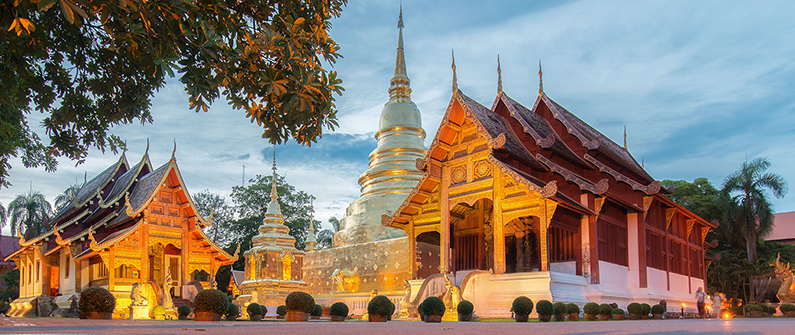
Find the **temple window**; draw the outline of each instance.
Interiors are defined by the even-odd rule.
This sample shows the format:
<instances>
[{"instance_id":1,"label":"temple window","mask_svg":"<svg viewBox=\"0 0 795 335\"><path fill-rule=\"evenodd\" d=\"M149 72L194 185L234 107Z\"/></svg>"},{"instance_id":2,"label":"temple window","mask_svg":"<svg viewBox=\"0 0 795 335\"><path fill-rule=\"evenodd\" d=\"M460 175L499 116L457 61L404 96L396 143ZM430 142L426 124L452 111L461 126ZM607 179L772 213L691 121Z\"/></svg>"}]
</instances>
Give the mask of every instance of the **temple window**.
<instances>
[{"instance_id":1,"label":"temple window","mask_svg":"<svg viewBox=\"0 0 795 335\"><path fill-rule=\"evenodd\" d=\"M37 260L35 264L35 281L38 283L40 279L40 274L41 270L40 269L40 265L41 265L39 260Z\"/></svg>"},{"instance_id":2,"label":"temple window","mask_svg":"<svg viewBox=\"0 0 795 335\"><path fill-rule=\"evenodd\" d=\"M193 280L204 282L209 281L209 277L210 277L209 273L204 270L194 270L193 273Z\"/></svg>"},{"instance_id":3,"label":"temple window","mask_svg":"<svg viewBox=\"0 0 795 335\"><path fill-rule=\"evenodd\" d=\"M569 230L556 227L550 227L549 231L550 249L550 261L555 262L574 261L576 256L575 253L575 239L576 233Z\"/></svg>"},{"instance_id":4,"label":"temple window","mask_svg":"<svg viewBox=\"0 0 795 335\"><path fill-rule=\"evenodd\" d=\"M284 257L283 264L283 280L291 280L291 276L292 260L289 254Z\"/></svg>"},{"instance_id":5,"label":"temple window","mask_svg":"<svg viewBox=\"0 0 795 335\"><path fill-rule=\"evenodd\" d=\"M127 265L120 265L115 271L115 276L116 278L137 279L138 277L138 273L135 269L134 267Z\"/></svg>"}]
</instances>

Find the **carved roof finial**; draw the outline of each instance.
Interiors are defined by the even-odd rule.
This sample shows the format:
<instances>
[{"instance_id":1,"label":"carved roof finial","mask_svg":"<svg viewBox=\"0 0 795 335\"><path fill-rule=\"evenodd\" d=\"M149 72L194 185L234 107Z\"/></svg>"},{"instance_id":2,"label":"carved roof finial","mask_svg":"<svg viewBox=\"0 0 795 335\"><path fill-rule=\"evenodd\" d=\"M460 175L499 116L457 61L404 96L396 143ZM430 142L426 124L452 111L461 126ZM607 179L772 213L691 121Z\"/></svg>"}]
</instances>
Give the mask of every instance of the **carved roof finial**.
<instances>
[{"instance_id":1,"label":"carved roof finial","mask_svg":"<svg viewBox=\"0 0 795 335\"><path fill-rule=\"evenodd\" d=\"M146 147L144 156L148 156L149 144L149 138L147 138L146 143Z\"/></svg>"},{"instance_id":2,"label":"carved roof finial","mask_svg":"<svg viewBox=\"0 0 795 335\"><path fill-rule=\"evenodd\" d=\"M627 147L627 128L625 124L624 126L624 132L623 139L624 137L624 142L623 146L626 151Z\"/></svg>"},{"instance_id":3,"label":"carved roof finial","mask_svg":"<svg viewBox=\"0 0 795 335\"><path fill-rule=\"evenodd\" d=\"M497 62L498 84L497 91L498 95L503 93L502 80L501 73L500 58L499 53L497 57Z\"/></svg>"},{"instance_id":4,"label":"carved roof finial","mask_svg":"<svg viewBox=\"0 0 795 335\"><path fill-rule=\"evenodd\" d=\"M174 144L172 152L171 160L173 161L175 160L176 144L176 139L174 139Z\"/></svg>"},{"instance_id":5,"label":"carved roof finial","mask_svg":"<svg viewBox=\"0 0 795 335\"><path fill-rule=\"evenodd\" d=\"M452 88L454 96L455 95L457 95L458 88L457 81L456 67L455 63L454 50L452 50L452 64L451 66L453 74Z\"/></svg>"},{"instance_id":6,"label":"carved roof finial","mask_svg":"<svg viewBox=\"0 0 795 335\"><path fill-rule=\"evenodd\" d=\"M402 16L402 0L400 3L400 11L398 25L397 27L399 28L403 28L404 26Z\"/></svg>"},{"instance_id":7,"label":"carved roof finial","mask_svg":"<svg viewBox=\"0 0 795 335\"><path fill-rule=\"evenodd\" d=\"M277 169L276 164L276 157L275 146L274 144L273 153L273 163L272 168L273 172L272 183L272 190L270 198L273 200L271 201L275 201L279 198L278 197L276 186Z\"/></svg>"},{"instance_id":8,"label":"carved roof finial","mask_svg":"<svg viewBox=\"0 0 795 335\"><path fill-rule=\"evenodd\" d=\"M542 76L543 74L542 69L541 60L539 60L539 73L538 71L539 79L539 96L543 95L544 94L543 85L543 80Z\"/></svg>"}]
</instances>

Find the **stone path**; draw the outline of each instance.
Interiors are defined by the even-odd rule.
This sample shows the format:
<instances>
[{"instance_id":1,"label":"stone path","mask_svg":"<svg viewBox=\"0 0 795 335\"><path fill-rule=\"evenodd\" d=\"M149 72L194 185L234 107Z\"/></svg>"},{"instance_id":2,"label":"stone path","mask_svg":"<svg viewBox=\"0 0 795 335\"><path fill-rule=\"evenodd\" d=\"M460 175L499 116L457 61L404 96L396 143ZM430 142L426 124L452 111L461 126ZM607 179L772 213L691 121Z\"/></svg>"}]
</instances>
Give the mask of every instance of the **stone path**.
<instances>
[{"instance_id":1,"label":"stone path","mask_svg":"<svg viewBox=\"0 0 795 335\"><path fill-rule=\"evenodd\" d=\"M428 324L416 321L392 321L385 323L351 322L337 323L319 321L301 322L265 321L261 322L238 321L234 322L157 321L97 320L18 318L0 318L0 333L51 334L216 334L232 335L259 334L299 334L316 335L339 334L373 334L382 335L397 334L401 335L414 334L494 334L498 335L521 334L541 334L545 335L566 334L600 335L607 334L765 334L778 335L795 333L795 318L773 318L714 320L669 320L552 322L548 323L480 322L463 323L457 322L446 322L439 324Z\"/></svg>"}]
</instances>

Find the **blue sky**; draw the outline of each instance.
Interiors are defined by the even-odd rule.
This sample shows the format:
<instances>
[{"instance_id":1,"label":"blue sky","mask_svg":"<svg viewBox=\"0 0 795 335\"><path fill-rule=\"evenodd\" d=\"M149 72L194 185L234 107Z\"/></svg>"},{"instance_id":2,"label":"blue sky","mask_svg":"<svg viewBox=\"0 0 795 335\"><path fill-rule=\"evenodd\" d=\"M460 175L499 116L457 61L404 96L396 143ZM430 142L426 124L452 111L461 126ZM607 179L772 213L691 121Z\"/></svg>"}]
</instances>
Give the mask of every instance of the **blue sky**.
<instances>
[{"instance_id":1,"label":"blue sky","mask_svg":"<svg viewBox=\"0 0 795 335\"><path fill-rule=\"evenodd\" d=\"M795 183L795 158L790 147L795 140L795 46L794 1L729 2L725 1L434 1L404 0L404 28L408 74L412 82L412 98L421 109L429 145L451 96L450 51L455 49L459 88L482 104L490 106L496 94L496 56L500 53L505 91L517 101L532 107L538 88L538 60L542 61L546 94L618 143L622 143L623 127L627 125L629 150L657 180L707 177L717 186L747 158L769 157L772 171ZM324 222L331 216L343 217L346 206L360 195L357 178L367 167L369 152L375 148L374 134L394 67L399 1L351 1L334 24L331 34L340 45L343 56L335 66L346 90L337 102L340 127L308 149L292 143L276 148L279 170L295 188L316 195L317 218ZM242 111L232 110L223 100L216 103L207 114L189 111L186 94L175 79L153 99L154 124L119 126L112 131L128 141L128 160L135 162L142 156L148 137L151 141L150 156L156 166L170 158L174 138L177 143L177 157L190 193L205 189L224 194L241 183L244 164L247 177L270 172L271 149L257 125L249 123ZM75 167L73 163L63 159L56 174L22 167L19 161L12 161L11 188L0 191L0 202L7 205L15 195L32 188L43 191L50 200L71 183L82 180L85 172L93 176L118 158L92 150L85 164ZM795 194L774 201L776 211L795 211Z\"/></svg>"}]
</instances>

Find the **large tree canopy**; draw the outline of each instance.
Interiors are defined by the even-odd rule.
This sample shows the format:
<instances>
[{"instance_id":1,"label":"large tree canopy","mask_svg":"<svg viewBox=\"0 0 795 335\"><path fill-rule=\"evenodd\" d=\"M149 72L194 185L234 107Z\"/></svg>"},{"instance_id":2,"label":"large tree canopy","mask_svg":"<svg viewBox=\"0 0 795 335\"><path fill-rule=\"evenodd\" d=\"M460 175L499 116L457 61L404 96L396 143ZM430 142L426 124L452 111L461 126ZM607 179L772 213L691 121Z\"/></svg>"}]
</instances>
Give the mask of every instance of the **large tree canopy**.
<instances>
[{"instance_id":1,"label":"large tree canopy","mask_svg":"<svg viewBox=\"0 0 795 335\"><path fill-rule=\"evenodd\" d=\"M10 0L0 2L0 79L0 156L0 187L8 186L9 157L20 157L26 167L44 166L49 172L56 168L55 157L62 156L82 162L91 146L104 150L109 147L113 152L124 145L122 139L108 133L110 127L122 123L153 122L149 110L154 92L165 85L166 76L178 75L189 96L190 107L196 111L207 111L209 105L222 95L234 108L244 110L249 119L265 129L262 136L274 143L282 143L292 138L302 145L309 145L322 135L323 128L333 129L337 126L334 96L343 90L335 72L322 67L337 61L339 46L329 37L330 19L339 16L347 0L269 0L265 1L185 0ZM26 116L35 110L44 114L43 126L50 142L42 141L30 127Z\"/></svg>"}]
</instances>

